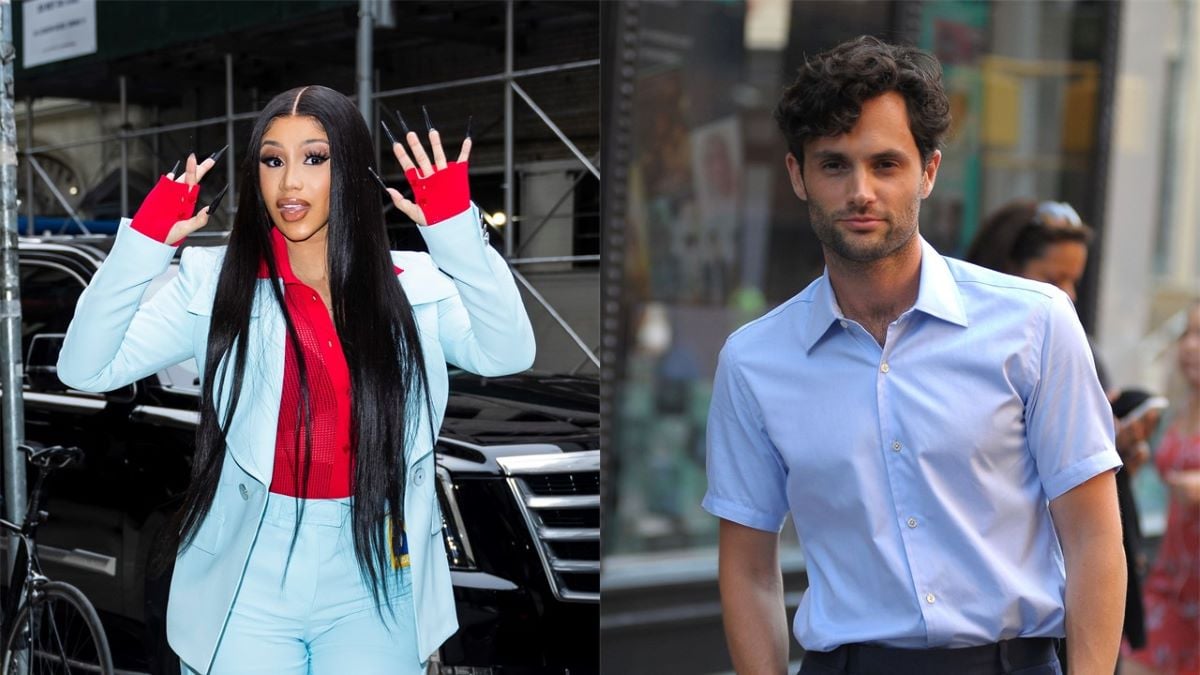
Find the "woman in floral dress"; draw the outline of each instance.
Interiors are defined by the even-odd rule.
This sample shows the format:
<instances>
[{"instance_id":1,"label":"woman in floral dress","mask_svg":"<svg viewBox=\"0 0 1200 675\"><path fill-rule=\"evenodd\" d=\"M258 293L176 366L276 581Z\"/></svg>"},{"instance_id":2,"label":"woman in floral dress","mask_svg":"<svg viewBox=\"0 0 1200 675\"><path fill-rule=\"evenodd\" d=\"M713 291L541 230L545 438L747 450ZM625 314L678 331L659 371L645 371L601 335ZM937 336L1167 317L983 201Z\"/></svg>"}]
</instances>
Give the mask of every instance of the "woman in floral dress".
<instances>
[{"instance_id":1,"label":"woman in floral dress","mask_svg":"<svg viewBox=\"0 0 1200 675\"><path fill-rule=\"evenodd\" d=\"M1189 311L1187 327L1178 344L1178 363L1188 389L1188 396L1179 414L1163 438L1155 457L1155 463L1170 493L1167 527L1155 562L1145 584L1146 625L1148 637L1146 648L1130 653L1126 674L1147 672L1141 665L1151 668L1153 672L1175 675L1200 674L1200 302L1194 302Z\"/></svg>"}]
</instances>

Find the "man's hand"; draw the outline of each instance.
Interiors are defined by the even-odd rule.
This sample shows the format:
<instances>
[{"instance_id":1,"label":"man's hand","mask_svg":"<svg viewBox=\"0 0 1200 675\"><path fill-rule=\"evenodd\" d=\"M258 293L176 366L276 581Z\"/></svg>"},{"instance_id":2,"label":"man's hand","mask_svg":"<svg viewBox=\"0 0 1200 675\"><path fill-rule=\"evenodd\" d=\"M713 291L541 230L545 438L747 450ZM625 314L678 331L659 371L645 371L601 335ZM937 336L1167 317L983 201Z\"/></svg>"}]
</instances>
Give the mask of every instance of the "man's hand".
<instances>
[{"instance_id":1,"label":"man's hand","mask_svg":"<svg viewBox=\"0 0 1200 675\"><path fill-rule=\"evenodd\" d=\"M725 631L735 671L740 675L782 675L787 669L789 638L779 557L779 534L750 528L721 518L719 533L719 581Z\"/></svg>"},{"instance_id":2,"label":"man's hand","mask_svg":"<svg viewBox=\"0 0 1200 675\"><path fill-rule=\"evenodd\" d=\"M1069 675L1109 675L1114 671L1121 638L1127 582L1127 573L1115 479L1112 472L1106 471L1073 488L1050 503L1051 515L1062 546L1066 569L1066 623Z\"/></svg>"}]
</instances>

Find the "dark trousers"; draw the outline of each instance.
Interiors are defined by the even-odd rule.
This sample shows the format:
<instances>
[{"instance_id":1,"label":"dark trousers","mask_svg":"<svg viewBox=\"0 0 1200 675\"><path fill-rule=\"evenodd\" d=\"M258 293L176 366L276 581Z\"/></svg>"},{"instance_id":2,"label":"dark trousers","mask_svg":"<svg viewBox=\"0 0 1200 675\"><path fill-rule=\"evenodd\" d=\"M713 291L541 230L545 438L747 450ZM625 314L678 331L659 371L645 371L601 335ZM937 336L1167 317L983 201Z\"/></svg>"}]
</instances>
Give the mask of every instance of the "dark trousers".
<instances>
[{"instance_id":1,"label":"dark trousers","mask_svg":"<svg viewBox=\"0 0 1200 675\"><path fill-rule=\"evenodd\" d=\"M1048 638L1020 638L982 646L953 649L906 649L864 644L843 645L829 652L806 652L798 675L1063 675L1055 651L1055 640Z\"/></svg>"}]
</instances>

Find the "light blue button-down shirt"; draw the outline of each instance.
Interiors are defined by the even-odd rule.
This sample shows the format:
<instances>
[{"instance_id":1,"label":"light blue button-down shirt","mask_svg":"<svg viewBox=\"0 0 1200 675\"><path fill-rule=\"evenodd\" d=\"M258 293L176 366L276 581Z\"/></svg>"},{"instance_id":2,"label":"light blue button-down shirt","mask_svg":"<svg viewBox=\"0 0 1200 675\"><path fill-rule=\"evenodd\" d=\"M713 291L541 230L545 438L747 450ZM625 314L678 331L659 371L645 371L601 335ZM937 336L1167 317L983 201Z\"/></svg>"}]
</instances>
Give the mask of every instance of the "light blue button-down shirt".
<instances>
[{"instance_id":1,"label":"light blue button-down shirt","mask_svg":"<svg viewBox=\"0 0 1200 675\"><path fill-rule=\"evenodd\" d=\"M923 240L917 303L889 326L884 348L838 308L827 274L775 310L734 332L721 352L708 424L708 489L702 504L711 514L757 529L778 532L790 511L806 556L809 583L792 627L805 649L827 651L843 643L869 642L907 648L972 646L1019 636L1063 636L1065 571L1047 503L1091 477L1122 465L1114 448L1111 410L1096 374L1088 344L1070 300L1059 289L942 257Z\"/></svg>"}]
</instances>

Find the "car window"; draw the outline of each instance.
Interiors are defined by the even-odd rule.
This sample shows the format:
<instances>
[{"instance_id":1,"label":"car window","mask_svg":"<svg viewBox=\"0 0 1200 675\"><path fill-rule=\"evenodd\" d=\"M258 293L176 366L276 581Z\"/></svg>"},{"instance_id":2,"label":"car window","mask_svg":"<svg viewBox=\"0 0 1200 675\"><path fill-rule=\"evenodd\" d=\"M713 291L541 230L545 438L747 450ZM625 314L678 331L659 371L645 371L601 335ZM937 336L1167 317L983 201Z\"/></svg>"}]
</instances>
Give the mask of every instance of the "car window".
<instances>
[{"instance_id":1,"label":"car window","mask_svg":"<svg viewBox=\"0 0 1200 675\"><path fill-rule=\"evenodd\" d=\"M30 344L34 335L50 333L64 334L74 314L76 303L84 288L77 276L66 268L52 262L22 261L19 266L20 276L22 323L22 356L28 360Z\"/></svg>"}]
</instances>

